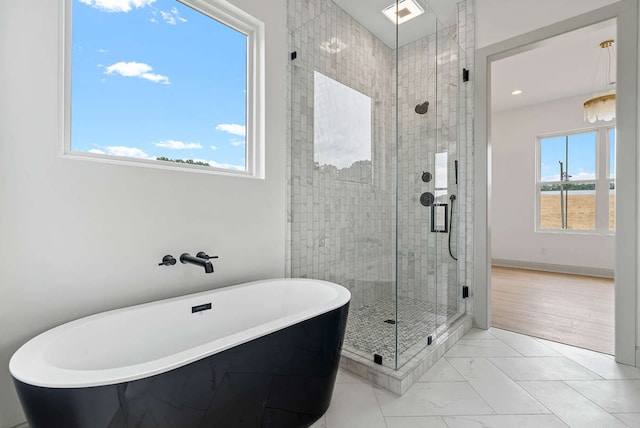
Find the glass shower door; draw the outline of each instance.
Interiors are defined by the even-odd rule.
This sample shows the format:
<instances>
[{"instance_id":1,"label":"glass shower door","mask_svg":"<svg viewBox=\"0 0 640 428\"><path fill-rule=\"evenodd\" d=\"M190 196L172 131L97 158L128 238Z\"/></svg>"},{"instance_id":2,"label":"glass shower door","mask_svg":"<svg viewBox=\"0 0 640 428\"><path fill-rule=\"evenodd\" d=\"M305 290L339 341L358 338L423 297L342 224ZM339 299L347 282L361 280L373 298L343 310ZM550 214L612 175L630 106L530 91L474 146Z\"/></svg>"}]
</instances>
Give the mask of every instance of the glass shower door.
<instances>
[{"instance_id":1,"label":"glass shower door","mask_svg":"<svg viewBox=\"0 0 640 428\"><path fill-rule=\"evenodd\" d=\"M392 123L394 60L393 51L336 3L327 0L314 7L298 1L290 12L291 80L291 150L288 157L291 167L291 210L289 214L292 276L324 279L344 286L350 290L352 296L344 345L344 349L370 361L376 361L389 368L395 368L395 216L395 148Z\"/></svg>"},{"instance_id":2,"label":"glass shower door","mask_svg":"<svg viewBox=\"0 0 640 428\"><path fill-rule=\"evenodd\" d=\"M435 341L460 312L461 306L460 279L464 273L458 246L463 222L460 215L460 178L465 154L461 151L462 127L459 122L465 117L460 95L462 84L461 52L456 41L457 25L442 25L424 0L415 0L423 8L428 19L421 27L422 33L412 33L411 27L398 26L398 122L398 223L397 227L398 245L397 281L398 299L398 350L397 367L401 366ZM416 39L406 43L410 33Z\"/></svg>"},{"instance_id":3,"label":"glass shower door","mask_svg":"<svg viewBox=\"0 0 640 428\"><path fill-rule=\"evenodd\" d=\"M397 368L402 366L434 340L437 324L438 283L440 271L436 256L440 242L438 229L442 226L434 219L439 219L440 211L438 192L441 177L436 160L438 111L438 67L437 18L425 0L415 0L424 13L411 20L397 25L397 61L396 123L397 129L397 223L396 227L397 245L397 318L398 322L397 341ZM404 2L398 2L398 8L404 7Z\"/></svg>"}]
</instances>

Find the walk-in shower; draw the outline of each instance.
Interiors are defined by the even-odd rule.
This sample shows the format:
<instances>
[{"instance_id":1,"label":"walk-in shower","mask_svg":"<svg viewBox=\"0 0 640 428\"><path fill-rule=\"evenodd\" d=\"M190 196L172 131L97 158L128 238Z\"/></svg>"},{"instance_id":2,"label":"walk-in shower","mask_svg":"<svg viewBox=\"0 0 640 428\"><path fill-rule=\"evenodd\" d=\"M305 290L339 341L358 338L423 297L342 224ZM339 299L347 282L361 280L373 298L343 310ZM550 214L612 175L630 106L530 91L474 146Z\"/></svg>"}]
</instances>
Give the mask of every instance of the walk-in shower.
<instances>
[{"instance_id":1,"label":"walk-in shower","mask_svg":"<svg viewBox=\"0 0 640 428\"><path fill-rule=\"evenodd\" d=\"M291 276L325 279L348 287L352 297L344 348L349 354L396 371L435 341L467 310L461 293L466 279L467 195L466 180L468 120L466 109L469 88L462 78L462 69L469 68L468 57L457 41L467 33L458 20L467 13L462 2L447 23L442 23L425 0L412 0L417 6L415 17L399 24L388 19L389 10L403 16L406 1L380 0L289 0L290 62L290 117L289 260Z\"/></svg>"}]
</instances>

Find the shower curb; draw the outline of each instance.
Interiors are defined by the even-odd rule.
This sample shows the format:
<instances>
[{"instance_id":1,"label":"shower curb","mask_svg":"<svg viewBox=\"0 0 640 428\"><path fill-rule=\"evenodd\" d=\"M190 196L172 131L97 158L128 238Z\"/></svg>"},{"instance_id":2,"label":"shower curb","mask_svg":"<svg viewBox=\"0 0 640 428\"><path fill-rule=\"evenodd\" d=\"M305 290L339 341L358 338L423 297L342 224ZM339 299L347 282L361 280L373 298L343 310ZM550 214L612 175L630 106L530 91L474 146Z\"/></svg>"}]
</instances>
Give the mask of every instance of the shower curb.
<instances>
[{"instance_id":1,"label":"shower curb","mask_svg":"<svg viewBox=\"0 0 640 428\"><path fill-rule=\"evenodd\" d=\"M341 368L366 380L375 385L388 390L398 395L403 395L415 383L472 327L472 316L467 314L463 316L451 325L446 332L442 333L431 346L427 347L407 362L397 370L375 364L372 359L367 359L349 351L343 349L340 364Z\"/></svg>"}]
</instances>

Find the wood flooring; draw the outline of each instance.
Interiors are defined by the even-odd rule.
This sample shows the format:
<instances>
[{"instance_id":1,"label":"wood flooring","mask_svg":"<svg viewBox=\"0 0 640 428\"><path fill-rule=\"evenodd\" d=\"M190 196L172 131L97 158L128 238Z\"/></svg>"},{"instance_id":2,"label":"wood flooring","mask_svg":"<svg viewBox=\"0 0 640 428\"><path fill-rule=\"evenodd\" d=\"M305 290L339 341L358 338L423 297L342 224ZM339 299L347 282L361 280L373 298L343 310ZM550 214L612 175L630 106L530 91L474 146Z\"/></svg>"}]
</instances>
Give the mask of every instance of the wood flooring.
<instances>
[{"instance_id":1,"label":"wood flooring","mask_svg":"<svg viewBox=\"0 0 640 428\"><path fill-rule=\"evenodd\" d=\"M503 329L567 344L609 354L614 354L614 281L611 279L492 266L492 326Z\"/></svg>"}]
</instances>

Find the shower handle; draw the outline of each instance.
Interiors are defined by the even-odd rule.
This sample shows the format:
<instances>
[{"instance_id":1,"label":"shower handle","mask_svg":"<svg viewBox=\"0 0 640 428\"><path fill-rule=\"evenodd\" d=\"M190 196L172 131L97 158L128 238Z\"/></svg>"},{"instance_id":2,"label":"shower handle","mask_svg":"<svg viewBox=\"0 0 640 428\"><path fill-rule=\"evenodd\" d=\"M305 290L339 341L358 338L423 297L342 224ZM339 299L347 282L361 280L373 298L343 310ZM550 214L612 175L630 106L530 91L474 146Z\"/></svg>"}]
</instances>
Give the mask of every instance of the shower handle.
<instances>
[{"instance_id":1,"label":"shower handle","mask_svg":"<svg viewBox=\"0 0 640 428\"><path fill-rule=\"evenodd\" d=\"M456 160L454 161L455 175L455 184L458 185L458 160Z\"/></svg>"}]
</instances>

